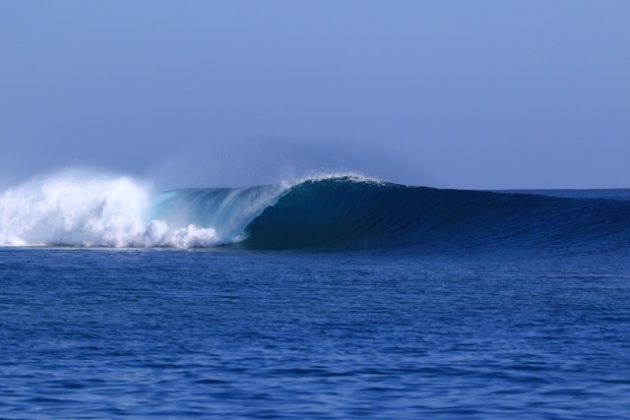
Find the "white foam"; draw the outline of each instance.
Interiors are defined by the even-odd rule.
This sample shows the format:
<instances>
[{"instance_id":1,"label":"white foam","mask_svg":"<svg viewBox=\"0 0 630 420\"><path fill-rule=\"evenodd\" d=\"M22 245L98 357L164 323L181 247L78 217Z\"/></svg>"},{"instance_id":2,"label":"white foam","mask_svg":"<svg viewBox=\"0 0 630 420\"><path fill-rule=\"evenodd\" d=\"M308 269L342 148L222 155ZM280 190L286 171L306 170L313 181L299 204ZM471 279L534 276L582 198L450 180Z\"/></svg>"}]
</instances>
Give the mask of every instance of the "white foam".
<instances>
[{"instance_id":1,"label":"white foam","mask_svg":"<svg viewBox=\"0 0 630 420\"><path fill-rule=\"evenodd\" d=\"M129 177L93 175L66 173L45 178L35 179L0 193L0 246L40 246L55 245L113 247L175 247L180 248L213 246L222 243L214 228L190 225L183 228L170 228L165 222L158 220L145 220L151 197L150 189L140 182Z\"/></svg>"},{"instance_id":2,"label":"white foam","mask_svg":"<svg viewBox=\"0 0 630 420\"><path fill-rule=\"evenodd\" d=\"M329 181L330 180L347 181L351 182L372 184L381 185L384 183L376 178L369 177L357 172L314 172L304 176L289 180L284 180L281 184L285 191L286 190L304 183L309 182Z\"/></svg>"}]
</instances>

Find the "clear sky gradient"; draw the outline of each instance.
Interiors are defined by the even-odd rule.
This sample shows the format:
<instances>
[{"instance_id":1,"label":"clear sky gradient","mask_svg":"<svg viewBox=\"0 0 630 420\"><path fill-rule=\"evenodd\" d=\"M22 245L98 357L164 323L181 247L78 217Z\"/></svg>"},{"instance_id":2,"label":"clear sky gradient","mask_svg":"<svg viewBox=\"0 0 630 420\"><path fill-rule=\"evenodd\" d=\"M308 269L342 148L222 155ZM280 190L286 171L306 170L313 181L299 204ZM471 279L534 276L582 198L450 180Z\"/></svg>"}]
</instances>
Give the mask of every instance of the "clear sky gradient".
<instances>
[{"instance_id":1,"label":"clear sky gradient","mask_svg":"<svg viewBox=\"0 0 630 420\"><path fill-rule=\"evenodd\" d=\"M12 180L67 166L91 166L153 178L167 187L259 184L310 172L353 170L396 182L458 188L563 188L630 187L630 1L528 0L392 1L275 1L165 1L147 0L57 1L0 0L0 180Z\"/></svg>"}]
</instances>

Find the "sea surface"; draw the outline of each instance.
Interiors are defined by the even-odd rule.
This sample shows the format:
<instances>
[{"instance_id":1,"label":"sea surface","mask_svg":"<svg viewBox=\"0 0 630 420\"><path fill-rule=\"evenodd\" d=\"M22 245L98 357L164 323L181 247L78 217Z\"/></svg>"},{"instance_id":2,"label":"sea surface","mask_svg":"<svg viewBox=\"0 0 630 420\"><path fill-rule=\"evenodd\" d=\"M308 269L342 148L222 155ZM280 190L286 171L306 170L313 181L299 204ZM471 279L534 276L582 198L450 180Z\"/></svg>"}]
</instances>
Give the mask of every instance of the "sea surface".
<instances>
[{"instance_id":1,"label":"sea surface","mask_svg":"<svg viewBox=\"0 0 630 420\"><path fill-rule=\"evenodd\" d=\"M15 190L0 197L0 321L0 418L116 418L120 417L315 418L545 418L553 419L630 418L630 204L619 191L497 193L430 189L345 178L310 180L283 189L269 202L271 188L179 190L161 194L141 226L119 219L136 215L118 207L114 225L109 200L91 209L84 201L69 214L62 211L68 200L31 206L22 220L9 206L27 190ZM264 203L253 212L251 203Z\"/></svg>"}]
</instances>

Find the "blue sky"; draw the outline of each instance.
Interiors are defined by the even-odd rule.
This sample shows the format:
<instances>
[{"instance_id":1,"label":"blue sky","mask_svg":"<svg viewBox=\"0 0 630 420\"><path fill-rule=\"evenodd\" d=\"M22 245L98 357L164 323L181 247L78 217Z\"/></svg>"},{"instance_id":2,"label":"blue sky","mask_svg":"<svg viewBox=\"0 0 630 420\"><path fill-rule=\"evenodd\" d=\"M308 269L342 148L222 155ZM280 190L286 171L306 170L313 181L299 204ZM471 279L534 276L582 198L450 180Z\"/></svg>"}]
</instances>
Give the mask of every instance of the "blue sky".
<instances>
[{"instance_id":1,"label":"blue sky","mask_svg":"<svg viewBox=\"0 0 630 420\"><path fill-rule=\"evenodd\" d=\"M0 4L0 180L11 180L66 166L91 166L153 178L167 187L257 184L310 172L354 170L392 181L443 187L474 188L551 188L630 187L630 1L533 0L519 1L275 1L155 1L42 1L2 0Z\"/></svg>"}]
</instances>

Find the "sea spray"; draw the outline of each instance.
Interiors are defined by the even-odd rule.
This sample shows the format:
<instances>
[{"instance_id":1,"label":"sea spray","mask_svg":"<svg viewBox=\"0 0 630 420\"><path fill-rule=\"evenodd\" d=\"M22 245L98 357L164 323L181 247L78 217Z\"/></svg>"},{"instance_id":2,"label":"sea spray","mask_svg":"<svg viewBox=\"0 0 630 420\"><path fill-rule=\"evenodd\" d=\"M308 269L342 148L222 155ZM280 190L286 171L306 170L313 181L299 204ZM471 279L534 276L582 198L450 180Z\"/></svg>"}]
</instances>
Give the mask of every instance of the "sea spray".
<instances>
[{"instance_id":1,"label":"sea spray","mask_svg":"<svg viewBox=\"0 0 630 420\"><path fill-rule=\"evenodd\" d=\"M213 228L190 225L174 228L159 220L147 220L146 216L151 206L151 191L147 186L128 177L66 173L38 179L34 179L0 194L0 246L48 246L52 245L118 247L145 247L162 246L177 247L212 246L220 242Z\"/></svg>"}]
</instances>

